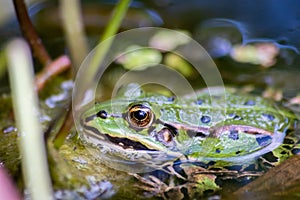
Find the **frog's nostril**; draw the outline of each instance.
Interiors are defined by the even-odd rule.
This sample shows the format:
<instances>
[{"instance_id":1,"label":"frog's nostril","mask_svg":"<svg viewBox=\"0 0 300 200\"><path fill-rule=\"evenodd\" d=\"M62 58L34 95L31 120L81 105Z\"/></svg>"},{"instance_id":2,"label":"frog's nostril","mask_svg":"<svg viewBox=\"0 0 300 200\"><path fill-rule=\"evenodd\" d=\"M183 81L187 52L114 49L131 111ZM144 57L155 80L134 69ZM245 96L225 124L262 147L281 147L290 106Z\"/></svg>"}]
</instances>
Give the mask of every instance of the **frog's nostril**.
<instances>
[{"instance_id":1,"label":"frog's nostril","mask_svg":"<svg viewBox=\"0 0 300 200\"><path fill-rule=\"evenodd\" d=\"M98 117L99 117L103 119L106 119L108 116L107 112L105 110L101 110L96 114L97 116Z\"/></svg>"}]
</instances>

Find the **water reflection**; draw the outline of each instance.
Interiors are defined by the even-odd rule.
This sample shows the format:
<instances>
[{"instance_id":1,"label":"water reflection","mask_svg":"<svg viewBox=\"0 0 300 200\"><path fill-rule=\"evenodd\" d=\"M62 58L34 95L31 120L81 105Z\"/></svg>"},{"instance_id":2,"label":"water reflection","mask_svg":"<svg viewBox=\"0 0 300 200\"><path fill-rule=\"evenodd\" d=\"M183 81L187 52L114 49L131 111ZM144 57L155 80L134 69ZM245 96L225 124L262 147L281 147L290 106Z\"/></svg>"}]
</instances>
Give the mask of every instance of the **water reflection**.
<instances>
[{"instance_id":1,"label":"water reflection","mask_svg":"<svg viewBox=\"0 0 300 200\"><path fill-rule=\"evenodd\" d=\"M300 48L300 38L298 37L300 34L300 18L299 7L300 1L295 0L281 1L266 0L264 1L245 1L233 0L229 1L215 0L208 1L198 0L191 0L187 3L184 1L177 0L175 1L169 1L169 3L163 7L165 11L160 13L168 24L168 26L182 26L188 28L196 28L202 20L217 18L221 18L231 20L231 22L239 22L234 24L240 31L243 36L244 42L246 42L269 39L274 41L283 46L294 47L295 50Z\"/></svg>"}]
</instances>

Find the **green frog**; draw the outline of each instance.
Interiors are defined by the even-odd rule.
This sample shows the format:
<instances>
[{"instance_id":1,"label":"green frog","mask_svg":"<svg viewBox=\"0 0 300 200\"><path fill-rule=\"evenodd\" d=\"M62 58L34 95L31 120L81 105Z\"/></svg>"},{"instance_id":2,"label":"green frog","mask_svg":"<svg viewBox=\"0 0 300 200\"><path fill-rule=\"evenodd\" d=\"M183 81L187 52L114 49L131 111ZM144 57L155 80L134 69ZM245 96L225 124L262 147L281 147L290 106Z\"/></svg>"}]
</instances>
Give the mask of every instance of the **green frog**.
<instances>
[{"instance_id":1,"label":"green frog","mask_svg":"<svg viewBox=\"0 0 300 200\"><path fill-rule=\"evenodd\" d=\"M194 163L206 169L224 169L229 170L234 166L240 166L238 171L244 171L259 158L268 166L274 166L299 150L295 147L297 143L297 138L288 135L295 128L298 117L290 111L279 106L272 101L248 94L240 94L229 88L212 88L181 97L166 96L144 92L140 87L131 83L127 88L121 91L119 96L107 102L99 103L82 114L81 123L83 130L81 134L82 139L88 143L92 144L100 150L99 158L109 166L116 169L137 173L160 169L165 169L175 163L179 165Z\"/></svg>"}]
</instances>

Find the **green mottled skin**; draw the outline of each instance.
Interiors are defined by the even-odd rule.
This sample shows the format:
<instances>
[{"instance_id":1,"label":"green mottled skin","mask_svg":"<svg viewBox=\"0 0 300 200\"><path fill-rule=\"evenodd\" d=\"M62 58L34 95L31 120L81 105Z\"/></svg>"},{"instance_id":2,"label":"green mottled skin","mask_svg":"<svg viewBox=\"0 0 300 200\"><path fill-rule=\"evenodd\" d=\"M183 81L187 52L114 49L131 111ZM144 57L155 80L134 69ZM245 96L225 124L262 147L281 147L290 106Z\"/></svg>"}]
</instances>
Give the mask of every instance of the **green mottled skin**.
<instances>
[{"instance_id":1,"label":"green mottled skin","mask_svg":"<svg viewBox=\"0 0 300 200\"><path fill-rule=\"evenodd\" d=\"M274 151L277 157L282 156L275 149L282 144L284 138L287 131L292 129L295 123L297 117L289 111L279 107L273 102L260 97L247 94L237 94L228 89L224 92L219 88L213 88L213 96L206 90L195 94L174 99L161 95L147 94L140 90L129 93L125 91L122 95L110 101L98 104L94 107L84 113L82 117L83 132L82 138L96 145L104 143L112 148L117 148L123 159L138 162L146 162L146 165L158 166L164 163L160 157L154 157L159 153L168 155L171 158L165 158L166 161L182 158L192 162L197 161L218 161L220 165L231 165L227 163L239 163L248 162L264 154ZM126 117L129 108L135 104L143 105L149 108L153 111L155 118L150 127L142 128L138 130L132 127ZM165 128L172 129L174 134L170 141L166 142L162 142L157 135ZM99 110L107 112L107 117L105 119L95 115ZM145 155L141 158L126 157L125 155L138 154ZM107 135L115 139L113 144L107 142ZM136 146L136 141L143 146L142 150ZM132 142L129 146L124 140ZM206 121L200 119L206 116ZM146 155L151 155L151 157L146 159Z\"/></svg>"}]
</instances>

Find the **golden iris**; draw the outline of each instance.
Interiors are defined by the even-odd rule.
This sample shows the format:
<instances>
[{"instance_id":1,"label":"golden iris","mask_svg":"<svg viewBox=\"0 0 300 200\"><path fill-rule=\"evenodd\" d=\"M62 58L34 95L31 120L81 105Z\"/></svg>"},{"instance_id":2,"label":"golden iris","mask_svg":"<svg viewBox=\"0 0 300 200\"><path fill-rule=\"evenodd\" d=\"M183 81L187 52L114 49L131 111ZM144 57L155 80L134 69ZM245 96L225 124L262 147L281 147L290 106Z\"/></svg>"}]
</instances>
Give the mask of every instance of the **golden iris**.
<instances>
[{"instance_id":1,"label":"golden iris","mask_svg":"<svg viewBox=\"0 0 300 200\"><path fill-rule=\"evenodd\" d=\"M151 125L153 121L154 115L152 111L149 107L139 104L138 105L134 105L129 108L128 115L128 121L132 127L133 126L135 128L147 128Z\"/></svg>"}]
</instances>

